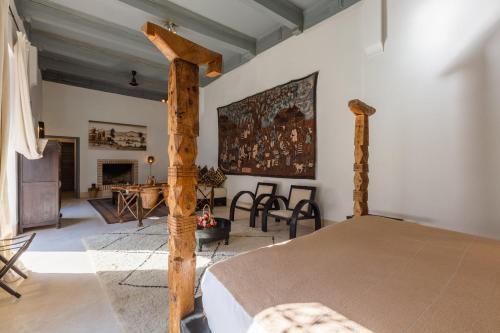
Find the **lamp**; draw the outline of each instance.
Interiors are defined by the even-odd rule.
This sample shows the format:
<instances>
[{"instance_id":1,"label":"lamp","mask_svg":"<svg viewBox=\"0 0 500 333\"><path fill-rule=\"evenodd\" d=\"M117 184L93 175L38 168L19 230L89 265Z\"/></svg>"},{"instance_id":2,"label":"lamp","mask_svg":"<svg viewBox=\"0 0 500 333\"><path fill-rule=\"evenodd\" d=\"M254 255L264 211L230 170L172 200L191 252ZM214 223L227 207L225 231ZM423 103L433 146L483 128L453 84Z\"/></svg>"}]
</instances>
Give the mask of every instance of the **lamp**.
<instances>
[{"instance_id":1,"label":"lamp","mask_svg":"<svg viewBox=\"0 0 500 333\"><path fill-rule=\"evenodd\" d=\"M147 163L149 164L150 172L150 178L152 175L152 165L155 161L155 160L154 156L148 156L147 159Z\"/></svg>"}]
</instances>

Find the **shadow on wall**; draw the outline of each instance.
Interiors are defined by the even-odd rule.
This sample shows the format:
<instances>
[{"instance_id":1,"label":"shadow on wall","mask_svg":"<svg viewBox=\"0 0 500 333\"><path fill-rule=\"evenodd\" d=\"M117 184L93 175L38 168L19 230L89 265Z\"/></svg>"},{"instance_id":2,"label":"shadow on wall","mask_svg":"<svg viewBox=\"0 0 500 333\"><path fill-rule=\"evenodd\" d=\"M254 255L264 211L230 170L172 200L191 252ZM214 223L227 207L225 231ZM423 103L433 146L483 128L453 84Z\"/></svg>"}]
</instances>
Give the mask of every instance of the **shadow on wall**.
<instances>
[{"instance_id":1,"label":"shadow on wall","mask_svg":"<svg viewBox=\"0 0 500 333\"><path fill-rule=\"evenodd\" d=\"M460 159L463 165L456 165L461 170L463 177L461 199L462 205L459 209L468 230L495 235L500 235L499 211L497 207L500 202L500 178L497 171L500 167L500 148L497 134L500 121L500 90L498 89L500 82L500 18L485 27L481 35L463 49L452 64L440 74L445 78L450 77L458 78L460 95L459 104L463 111L460 127L461 132L459 136L461 142L457 142L458 147L462 147Z\"/></svg>"}]
</instances>

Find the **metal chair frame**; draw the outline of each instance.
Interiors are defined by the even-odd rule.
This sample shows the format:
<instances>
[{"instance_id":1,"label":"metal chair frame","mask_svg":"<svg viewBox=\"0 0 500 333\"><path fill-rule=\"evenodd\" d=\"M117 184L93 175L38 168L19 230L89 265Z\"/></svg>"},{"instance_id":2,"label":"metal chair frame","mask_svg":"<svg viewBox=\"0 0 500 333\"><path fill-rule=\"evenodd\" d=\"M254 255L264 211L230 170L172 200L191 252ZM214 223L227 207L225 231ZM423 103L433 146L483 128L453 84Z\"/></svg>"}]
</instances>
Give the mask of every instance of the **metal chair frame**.
<instances>
[{"instance_id":1,"label":"metal chair frame","mask_svg":"<svg viewBox=\"0 0 500 333\"><path fill-rule=\"evenodd\" d=\"M249 227L255 227L255 218L259 215L259 211L262 211L264 208L260 205L264 199L272 197L275 195L277 188L277 184L273 183L269 183L259 182L257 184L255 192L247 191L242 191L238 192L231 202L229 219L234 222L235 209L238 209L250 212L250 216ZM237 204L238 200L244 195L249 195L252 200L252 204L251 208L239 206ZM272 192L269 194L262 194L256 197L256 192L258 194L259 186L272 186Z\"/></svg>"},{"instance_id":2,"label":"metal chair frame","mask_svg":"<svg viewBox=\"0 0 500 333\"><path fill-rule=\"evenodd\" d=\"M7 239L0 240L0 252L16 250L13 256L9 259L0 254L0 260L4 265L0 270L0 287L9 293L17 298L21 298L21 294L14 290L1 280L7 273L11 269L20 276L25 279L28 279L27 275L22 272L19 268L15 266L15 263L19 258L28 248L35 237L36 233L31 234L23 235Z\"/></svg>"},{"instance_id":3,"label":"metal chair frame","mask_svg":"<svg viewBox=\"0 0 500 333\"><path fill-rule=\"evenodd\" d=\"M319 230L321 227L321 216L319 207L315 201L314 201L316 193L316 187L307 186L291 185L288 198L278 195L273 196L266 204L263 209L262 218L262 231L267 233L268 217L274 217L276 221L285 220L290 227L290 239L296 238L297 226L299 220L315 219L315 230ZM310 190L310 195L309 199L304 199L298 202L295 207L289 207L289 203L294 189L301 189ZM272 213L273 210L279 209L281 203L283 203L286 210L291 210L292 214L291 217L287 218ZM302 209L307 205L309 205L306 211Z\"/></svg>"}]
</instances>

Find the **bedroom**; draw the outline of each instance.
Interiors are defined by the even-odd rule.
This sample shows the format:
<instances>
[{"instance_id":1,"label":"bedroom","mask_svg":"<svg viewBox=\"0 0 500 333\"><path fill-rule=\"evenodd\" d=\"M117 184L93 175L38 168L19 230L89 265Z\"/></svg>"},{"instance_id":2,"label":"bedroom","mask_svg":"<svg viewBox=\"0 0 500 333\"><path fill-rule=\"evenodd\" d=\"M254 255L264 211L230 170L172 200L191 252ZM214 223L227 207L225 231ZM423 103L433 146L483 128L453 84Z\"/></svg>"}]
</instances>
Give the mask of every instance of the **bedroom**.
<instances>
[{"instance_id":1,"label":"bedroom","mask_svg":"<svg viewBox=\"0 0 500 333\"><path fill-rule=\"evenodd\" d=\"M93 182L98 185L98 160L137 160L137 183L145 184L152 174L158 184L166 183L168 164L167 111L168 60L139 30L146 21L161 23L169 19L178 35L223 55L223 73L217 78L206 78L204 67L199 75L199 131L196 166L219 167L219 127L218 109L317 72L314 179L230 174L218 190L226 205L214 207L214 215L229 218L232 198L241 191L256 192L257 182L276 184L276 193L288 198L291 186L313 186L323 226L320 234L353 213L354 117L347 104L357 98L378 110L369 119L369 213L492 239L500 239L500 218L497 208L499 179L496 174L500 161L496 137L500 101L496 89L500 75L499 38L500 5L494 0L468 1L445 0L279 1L275 8L272 1L216 1L211 6L202 1L161 1L164 6L177 5L210 21L197 30L192 21L169 17L167 11L153 10L139 1L82 2L66 0L50 1L15 1L19 20L29 20L30 42L39 49L38 66L41 71L40 90L31 92L33 120L44 122L46 136L79 137L79 198L63 198L61 230L52 226L26 230L38 234L19 262L32 272L16 289L23 295L18 301L1 290L0 317L10 332L36 328L40 331L164 331L167 307L166 251L153 252L163 243L153 235L143 244L134 231L134 242L117 244L106 252L96 250L101 242L114 240L116 233L135 228L137 221L109 224L87 202ZM88 148L89 121L147 126L147 151L101 150ZM268 233L262 232L262 213L254 217L256 228L250 228L251 213L237 209L228 244L238 252L269 245L268 236L277 231L275 242L289 240L289 226L268 218ZM145 281L156 288L137 288L116 284L133 271L129 284L143 285ZM299 222L297 238L314 230L314 222ZM144 218L145 226L165 225L165 218ZM132 271L126 261L139 266L148 254L154 254L145 267ZM136 29L130 43L124 43L123 27ZM216 36L212 23L232 28ZM65 295L73 291L82 303L68 302ZM130 86L132 69L137 71L137 87ZM245 43L242 33L255 42L255 51ZM341 313L345 317L363 326L362 320ZM146 313L138 310L145 306L157 310ZM236 237L239 233L266 237ZM12 212L17 212L16 202L10 202ZM298 18L289 12L301 8ZM209 250L219 243L215 242L205 244ZM148 156L154 156L153 164L146 163ZM144 251L134 259L133 250ZM54 313L64 313L66 318L54 317ZM491 264L499 261L491 252ZM477 311L477 316L487 315L488 311ZM54 307L45 311L46 301ZM199 256L199 266L207 259ZM9 13L5 22L13 23ZM378 331L366 324L365 329Z\"/></svg>"}]
</instances>

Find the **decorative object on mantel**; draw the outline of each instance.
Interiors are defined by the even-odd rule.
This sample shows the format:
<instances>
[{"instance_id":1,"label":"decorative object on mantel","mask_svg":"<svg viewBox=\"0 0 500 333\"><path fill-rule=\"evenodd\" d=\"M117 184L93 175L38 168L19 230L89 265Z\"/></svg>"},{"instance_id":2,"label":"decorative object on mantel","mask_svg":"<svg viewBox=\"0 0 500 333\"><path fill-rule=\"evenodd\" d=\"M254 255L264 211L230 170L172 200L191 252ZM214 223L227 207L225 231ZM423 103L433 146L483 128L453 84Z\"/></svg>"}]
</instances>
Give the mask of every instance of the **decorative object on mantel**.
<instances>
[{"instance_id":1,"label":"decorative object on mantel","mask_svg":"<svg viewBox=\"0 0 500 333\"><path fill-rule=\"evenodd\" d=\"M147 126L126 124L95 121L89 121L88 136L88 140L89 148L96 149L121 150L132 150L145 151L147 148Z\"/></svg>"},{"instance_id":2,"label":"decorative object on mantel","mask_svg":"<svg viewBox=\"0 0 500 333\"><path fill-rule=\"evenodd\" d=\"M91 198L97 198L99 192L99 188L97 187L95 183L92 183L91 187L88 188L88 197Z\"/></svg>"},{"instance_id":3,"label":"decorative object on mantel","mask_svg":"<svg viewBox=\"0 0 500 333\"><path fill-rule=\"evenodd\" d=\"M316 143L316 90L318 71L306 77L298 79L265 91L226 106L218 108L219 144L218 151L218 160L219 166L225 174L238 175L250 175L274 177L315 179Z\"/></svg>"},{"instance_id":4,"label":"decorative object on mantel","mask_svg":"<svg viewBox=\"0 0 500 333\"><path fill-rule=\"evenodd\" d=\"M366 104L359 100L351 100L348 105L351 111L355 116L355 136L354 141L355 149L354 154L355 158L354 167L354 188L353 195L354 205L353 210L354 216L368 215L368 189L369 179L368 174L369 170L368 159L369 153L368 149L369 143L369 117L375 113L376 109Z\"/></svg>"}]
</instances>

